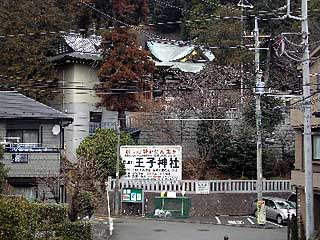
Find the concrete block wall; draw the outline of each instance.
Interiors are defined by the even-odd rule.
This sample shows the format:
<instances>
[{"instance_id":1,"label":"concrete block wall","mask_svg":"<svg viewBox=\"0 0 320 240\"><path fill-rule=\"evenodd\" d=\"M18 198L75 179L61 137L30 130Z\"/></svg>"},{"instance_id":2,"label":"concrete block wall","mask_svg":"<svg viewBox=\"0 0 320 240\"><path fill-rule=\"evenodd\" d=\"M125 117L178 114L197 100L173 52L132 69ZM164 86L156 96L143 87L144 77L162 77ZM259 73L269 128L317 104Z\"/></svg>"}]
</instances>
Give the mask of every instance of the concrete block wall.
<instances>
[{"instance_id":1,"label":"concrete block wall","mask_svg":"<svg viewBox=\"0 0 320 240\"><path fill-rule=\"evenodd\" d=\"M197 135L196 137L198 123L194 121L166 121L161 115L149 113L144 113L139 115L138 120L136 123L135 127L139 128L141 131L138 142L139 144L148 145L182 145L182 155L184 160L193 159L198 157L198 152Z\"/></svg>"},{"instance_id":2,"label":"concrete block wall","mask_svg":"<svg viewBox=\"0 0 320 240\"><path fill-rule=\"evenodd\" d=\"M191 199L190 217L213 217L219 215L233 215L237 216L242 215L253 215L252 203L257 197L257 193L214 193L212 194L203 195L197 194L186 194L186 197L190 197ZM145 195L145 214L149 216L153 215L155 210L154 203L154 198L160 196L160 193L146 192ZM96 214L107 214L107 202L105 196L98 205L96 212ZM291 194L287 192L279 193L271 192L269 193L265 193L264 196L279 197L287 199L286 198ZM110 194L111 206L111 210L113 207L113 191ZM130 212L126 204L123 204L123 209L125 209L127 214Z\"/></svg>"}]
</instances>

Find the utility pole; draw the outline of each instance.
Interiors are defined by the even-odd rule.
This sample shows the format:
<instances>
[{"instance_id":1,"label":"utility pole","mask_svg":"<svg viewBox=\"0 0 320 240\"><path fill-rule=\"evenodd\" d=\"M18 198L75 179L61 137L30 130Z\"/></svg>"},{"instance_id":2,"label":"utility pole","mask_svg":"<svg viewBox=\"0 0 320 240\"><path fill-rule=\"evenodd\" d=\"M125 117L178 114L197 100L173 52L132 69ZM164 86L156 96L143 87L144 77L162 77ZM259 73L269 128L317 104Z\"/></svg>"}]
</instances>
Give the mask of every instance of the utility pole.
<instances>
[{"instance_id":1,"label":"utility pole","mask_svg":"<svg viewBox=\"0 0 320 240\"><path fill-rule=\"evenodd\" d=\"M116 172L116 178L114 196L114 211L116 216L118 216L120 213L120 183L119 179L120 171L120 122L119 120L116 124L117 132L117 153Z\"/></svg>"},{"instance_id":2,"label":"utility pole","mask_svg":"<svg viewBox=\"0 0 320 240\"><path fill-rule=\"evenodd\" d=\"M309 63L310 65L309 56L309 44L308 39L309 35L308 24L308 9L307 0L302 0L302 6L301 4L302 14L301 24L302 34L302 41L304 48L302 67L303 71L303 81L304 115L304 141L303 145L304 151L305 181L305 203L306 221L305 225L306 239L309 240L314 234L314 211L313 180L312 159L311 118L311 113L310 90L310 72Z\"/></svg>"},{"instance_id":3,"label":"utility pole","mask_svg":"<svg viewBox=\"0 0 320 240\"><path fill-rule=\"evenodd\" d=\"M240 69L241 73L240 82L240 99L241 109L243 109L244 103L244 94L243 73L243 60L241 57L241 62ZM238 7L240 4L241 8L241 44L240 42L241 48L243 45L243 38L244 26L243 22L244 8L243 0L240 0L239 4L238 2Z\"/></svg>"},{"instance_id":4,"label":"utility pole","mask_svg":"<svg viewBox=\"0 0 320 240\"><path fill-rule=\"evenodd\" d=\"M257 195L258 201L262 201L262 178L263 180L262 173L262 151L261 130L261 95L263 94L264 90L264 83L261 81L262 75L260 71L260 56L259 47L260 43L259 40L259 36L258 19L259 18L255 17L254 40L255 38L255 63L256 85L256 89L255 93L256 101L256 126L257 148L257 187L256 185Z\"/></svg>"},{"instance_id":5,"label":"utility pole","mask_svg":"<svg viewBox=\"0 0 320 240\"><path fill-rule=\"evenodd\" d=\"M246 8L253 8L253 6L248 2L244 3L244 0L240 0L237 5L237 6L241 7L241 20L240 18L241 24L241 38L240 43L241 47L242 47L244 43L243 39L244 35L244 16L244 12ZM241 74L240 79L240 102L241 108L243 108L244 102L244 86L243 77L244 69L243 64L243 60L241 57L240 70Z\"/></svg>"}]
</instances>

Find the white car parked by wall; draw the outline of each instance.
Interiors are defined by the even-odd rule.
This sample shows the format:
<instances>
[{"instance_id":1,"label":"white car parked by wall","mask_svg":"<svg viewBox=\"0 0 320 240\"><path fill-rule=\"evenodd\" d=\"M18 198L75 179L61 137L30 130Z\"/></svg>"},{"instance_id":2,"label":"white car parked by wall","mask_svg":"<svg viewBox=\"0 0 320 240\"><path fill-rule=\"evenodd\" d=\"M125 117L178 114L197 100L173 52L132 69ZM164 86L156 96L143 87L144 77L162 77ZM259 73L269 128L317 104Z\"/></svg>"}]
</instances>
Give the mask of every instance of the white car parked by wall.
<instances>
[{"instance_id":1,"label":"white car parked by wall","mask_svg":"<svg viewBox=\"0 0 320 240\"><path fill-rule=\"evenodd\" d=\"M290 202L285 199L280 198L268 197L263 197L263 201L265 201L266 211L266 215L267 219L271 219L277 221L278 224L282 224L288 220L288 216L290 219L292 216L296 216L296 209L294 205ZM256 200L252 203L252 207L253 213L256 217L257 215L257 200Z\"/></svg>"}]
</instances>

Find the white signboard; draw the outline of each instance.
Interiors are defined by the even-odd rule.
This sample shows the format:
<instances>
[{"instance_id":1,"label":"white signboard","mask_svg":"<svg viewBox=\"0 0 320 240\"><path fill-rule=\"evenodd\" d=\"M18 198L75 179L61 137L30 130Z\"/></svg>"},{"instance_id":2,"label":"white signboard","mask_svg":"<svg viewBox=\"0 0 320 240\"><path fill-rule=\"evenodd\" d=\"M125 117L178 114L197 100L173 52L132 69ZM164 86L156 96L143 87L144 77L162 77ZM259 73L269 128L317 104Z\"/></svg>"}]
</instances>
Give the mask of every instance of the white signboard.
<instances>
[{"instance_id":1,"label":"white signboard","mask_svg":"<svg viewBox=\"0 0 320 240\"><path fill-rule=\"evenodd\" d=\"M196 184L196 194L209 194L209 182L207 181L197 181Z\"/></svg>"},{"instance_id":2,"label":"white signboard","mask_svg":"<svg viewBox=\"0 0 320 240\"><path fill-rule=\"evenodd\" d=\"M126 170L126 175L122 178L127 179L133 179L156 180L182 180L182 147L175 145L156 145L152 146L140 145L142 146L136 145L138 146L120 146L120 155L125 166Z\"/></svg>"}]
</instances>

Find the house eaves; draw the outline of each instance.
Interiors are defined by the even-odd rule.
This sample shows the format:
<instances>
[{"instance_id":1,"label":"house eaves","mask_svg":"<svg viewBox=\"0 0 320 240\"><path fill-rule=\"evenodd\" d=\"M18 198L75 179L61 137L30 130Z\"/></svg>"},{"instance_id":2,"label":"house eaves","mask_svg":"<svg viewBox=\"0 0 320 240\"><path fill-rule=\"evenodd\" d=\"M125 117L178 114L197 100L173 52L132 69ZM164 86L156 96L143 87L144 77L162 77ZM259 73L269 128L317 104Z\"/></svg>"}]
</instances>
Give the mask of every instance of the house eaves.
<instances>
[{"instance_id":1,"label":"house eaves","mask_svg":"<svg viewBox=\"0 0 320 240\"><path fill-rule=\"evenodd\" d=\"M73 118L61 112L46 105L35 100L25 96L17 92L13 91L0 91L0 119L27 119L50 120L54 120L66 122L70 124L73 120Z\"/></svg>"},{"instance_id":2,"label":"house eaves","mask_svg":"<svg viewBox=\"0 0 320 240\"><path fill-rule=\"evenodd\" d=\"M102 38L99 36L93 35L86 37L84 37L79 34L69 34L64 36L63 36L56 50L56 55L48 58L49 61L54 62L60 62L75 61L79 60L87 62L98 61L102 60L102 53L101 44Z\"/></svg>"}]
</instances>

